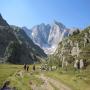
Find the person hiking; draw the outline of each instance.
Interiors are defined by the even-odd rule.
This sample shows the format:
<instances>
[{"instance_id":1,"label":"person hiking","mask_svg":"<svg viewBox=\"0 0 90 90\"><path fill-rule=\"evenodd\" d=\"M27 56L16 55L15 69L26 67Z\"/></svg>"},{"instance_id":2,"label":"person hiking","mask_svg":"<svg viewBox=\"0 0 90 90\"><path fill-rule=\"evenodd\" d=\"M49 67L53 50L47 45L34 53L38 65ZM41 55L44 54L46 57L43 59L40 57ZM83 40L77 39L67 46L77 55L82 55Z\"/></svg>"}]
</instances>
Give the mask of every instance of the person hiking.
<instances>
[{"instance_id":1,"label":"person hiking","mask_svg":"<svg viewBox=\"0 0 90 90\"><path fill-rule=\"evenodd\" d=\"M3 86L0 90L13 90L8 86L10 85L10 81L5 81L4 85Z\"/></svg>"},{"instance_id":2,"label":"person hiking","mask_svg":"<svg viewBox=\"0 0 90 90\"><path fill-rule=\"evenodd\" d=\"M24 70L26 71L27 66L28 65L24 64Z\"/></svg>"},{"instance_id":3,"label":"person hiking","mask_svg":"<svg viewBox=\"0 0 90 90\"><path fill-rule=\"evenodd\" d=\"M80 61L78 61L77 65L77 69L80 69Z\"/></svg>"},{"instance_id":4,"label":"person hiking","mask_svg":"<svg viewBox=\"0 0 90 90\"><path fill-rule=\"evenodd\" d=\"M26 66L27 69L27 73L29 70L29 65L27 65L27 68Z\"/></svg>"},{"instance_id":5,"label":"person hiking","mask_svg":"<svg viewBox=\"0 0 90 90\"><path fill-rule=\"evenodd\" d=\"M33 71L35 71L35 63L33 66Z\"/></svg>"}]
</instances>

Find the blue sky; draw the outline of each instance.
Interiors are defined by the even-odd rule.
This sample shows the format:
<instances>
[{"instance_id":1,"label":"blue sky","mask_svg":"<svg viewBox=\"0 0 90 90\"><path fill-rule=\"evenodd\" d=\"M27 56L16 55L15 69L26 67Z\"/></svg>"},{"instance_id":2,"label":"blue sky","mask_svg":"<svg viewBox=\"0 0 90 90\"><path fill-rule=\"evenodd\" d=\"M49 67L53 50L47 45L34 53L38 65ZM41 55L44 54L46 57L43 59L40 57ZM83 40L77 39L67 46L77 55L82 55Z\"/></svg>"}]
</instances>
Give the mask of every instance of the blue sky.
<instances>
[{"instance_id":1,"label":"blue sky","mask_svg":"<svg viewBox=\"0 0 90 90\"><path fill-rule=\"evenodd\" d=\"M12 25L16 25L21 27L23 26L27 26L29 28L33 27L35 25L39 24L43 22L46 24L48 23L52 23L54 19L55 20L56 20L63 23L67 27L71 28L74 27L83 28L88 26L89 24L90 26L90 0L0 0L0 12L5 19L6 19L8 23Z\"/></svg>"}]
</instances>

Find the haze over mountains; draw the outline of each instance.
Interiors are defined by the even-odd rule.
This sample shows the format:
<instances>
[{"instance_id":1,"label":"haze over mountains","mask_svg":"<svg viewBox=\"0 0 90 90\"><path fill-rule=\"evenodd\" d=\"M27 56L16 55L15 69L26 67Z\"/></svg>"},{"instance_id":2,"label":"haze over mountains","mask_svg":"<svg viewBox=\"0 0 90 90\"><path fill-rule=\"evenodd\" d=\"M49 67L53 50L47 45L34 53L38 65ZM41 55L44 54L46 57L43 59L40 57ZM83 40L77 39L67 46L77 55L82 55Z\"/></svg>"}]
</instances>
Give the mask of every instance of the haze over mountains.
<instances>
[{"instance_id":1,"label":"haze over mountains","mask_svg":"<svg viewBox=\"0 0 90 90\"><path fill-rule=\"evenodd\" d=\"M30 29L28 29L25 27L23 27L23 29L27 34L33 41L34 43L38 45L44 50L46 54L53 54L55 51L57 47L59 42L62 41L63 38L69 35L70 30L67 28L61 23L54 20L55 21L51 24L44 25L46 24L42 23L39 25L37 25Z\"/></svg>"}]
</instances>

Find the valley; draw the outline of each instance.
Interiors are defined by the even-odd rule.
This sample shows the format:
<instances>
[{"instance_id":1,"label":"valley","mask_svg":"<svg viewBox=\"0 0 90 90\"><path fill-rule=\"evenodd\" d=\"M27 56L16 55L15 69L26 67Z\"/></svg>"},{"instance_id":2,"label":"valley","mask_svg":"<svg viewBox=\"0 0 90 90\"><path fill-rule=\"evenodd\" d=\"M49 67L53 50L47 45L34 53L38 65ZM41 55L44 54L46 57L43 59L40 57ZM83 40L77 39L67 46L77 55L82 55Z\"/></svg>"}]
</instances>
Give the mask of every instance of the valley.
<instances>
[{"instance_id":1,"label":"valley","mask_svg":"<svg viewBox=\"0 0 90 90\"><path fill-rule=\"evenodd\" d=\"M1 15L0 16L0 88L2 87L6 80L7 82L8 80L8 86L14 90L89 90L90 88L90 27L86 27L86 28L82 30L78 29L72 31L72 32L68 29L62 24L58 22L54 21L54 24L50 26L51 25L43 25L45 24L38 25L32 28L32 32L26 33L28 31L25 31L25 26L24 29L17 26L11 25L10 25L5 21ZM26 63L27 67L29 64L29 71L23 68ZM45 49L46 51L48 53L45 53ZM34 64L36 66L33 68ZM48 28L48 31L44 31L47 30ZM33 34L30 36L28 35Z\"/></svg>"}]
</instances>

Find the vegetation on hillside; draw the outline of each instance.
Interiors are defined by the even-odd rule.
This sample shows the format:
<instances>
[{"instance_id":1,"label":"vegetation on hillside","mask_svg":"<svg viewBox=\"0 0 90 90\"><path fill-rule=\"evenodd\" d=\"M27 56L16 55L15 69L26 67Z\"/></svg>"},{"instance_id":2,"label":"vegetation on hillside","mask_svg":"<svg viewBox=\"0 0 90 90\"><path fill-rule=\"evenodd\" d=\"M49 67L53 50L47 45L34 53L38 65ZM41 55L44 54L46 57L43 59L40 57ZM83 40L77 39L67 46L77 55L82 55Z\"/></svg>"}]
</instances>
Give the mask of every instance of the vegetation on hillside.
<instances>
[{"instance_id":1,"label":"vegetation on hillside","mask_svg":"<svg viewBox=\"0 0 90 90\"><path fill-rule=\"evenodd\" d=\"M87 27L87 28L81 31L77 30L77 33L76 31L74 32L73 33L73 34L68 37L67 37L61 42L60 42L56 51L54 54L49 56L47 62L53 65L56 65L61 66L62 59L60 55L62 54L62 51L64 51L63 56L66 57L66 61L67 60L69 64L74 63L74 62L76 58L78 59L82 59L87 61L89 66L90 61L90 41L85 42L87 43L86 44L84 48L84 37L86 32L88 37L88 41L90 38L90 27ZM79 56L77 57L76 55L72 55L71 52L73 47L75 47L78 42L78 47L80 50ZM72 42L73 46L70 45L70 42Z\"/></svg>"}]
</instances>

